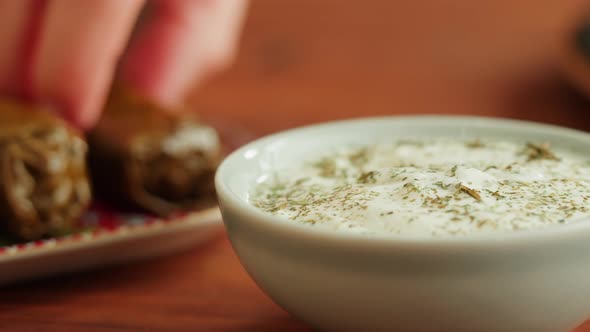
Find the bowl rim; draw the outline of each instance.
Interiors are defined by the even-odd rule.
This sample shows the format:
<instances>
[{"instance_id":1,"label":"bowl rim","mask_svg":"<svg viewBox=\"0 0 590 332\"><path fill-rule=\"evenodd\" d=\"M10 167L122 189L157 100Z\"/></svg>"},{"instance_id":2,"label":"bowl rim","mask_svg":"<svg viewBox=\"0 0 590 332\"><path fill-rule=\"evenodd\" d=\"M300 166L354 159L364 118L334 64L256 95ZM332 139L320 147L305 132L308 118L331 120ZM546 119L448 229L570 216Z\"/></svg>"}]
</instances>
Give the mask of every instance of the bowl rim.
<instances>
[{"instance_id":1,"label":"bowl rim","mask_svg":"<svg viewBox=\"0 0 590 332\"><path fill-rule=\"evenodd\" d=\"M311 226L292 222L287 218L273 215L257 208L238 196L230 187L226 180L229 165L240 160L246 151L268 145L282 138L312 130L365 122L390 121L419 121L424 123L445 121L472 127L479 125L496 126L511 130L526 129L547 130L568 140L576 139L587 140L590 147L590 134L583 131L560 126L530 121L496 117L451 115L425 115L400 115L369 117L363 117L319 123L297 127L261 137L235 150L222 161L215 174L215 185L222 213L230 206L244 217L240 221L246 222L280 236L301 242L313 242L326 245L345 243L350 246L356 244L368 247L379 248L403 245L406 249L409 246L416 249L428 249L433 247L455 249L466 246L490 249L508 245L513 248L528 245L590 238L590 216L575 222L552 227L547 227L516 232L507 232L469 235L458 237L396 236L385 234L367 235L323 229L315 229ZM227 229L227 223L224 217L224 222Z\"/></svg>"}]
</instances>

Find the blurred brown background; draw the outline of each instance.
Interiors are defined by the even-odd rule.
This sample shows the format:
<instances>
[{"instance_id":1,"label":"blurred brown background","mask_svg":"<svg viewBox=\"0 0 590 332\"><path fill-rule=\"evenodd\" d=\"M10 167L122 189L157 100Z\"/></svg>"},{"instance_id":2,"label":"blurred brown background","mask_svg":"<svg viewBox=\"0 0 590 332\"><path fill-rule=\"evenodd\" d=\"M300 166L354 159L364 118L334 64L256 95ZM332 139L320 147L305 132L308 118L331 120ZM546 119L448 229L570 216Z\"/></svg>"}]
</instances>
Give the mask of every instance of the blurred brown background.
<instances>
[{"instance_id":1,"label":"blurred brown background","mask_svg":"<svg viewBox=\"0 0 590 332\"><path fill-rule=\"evenodd\" d=\"M332 119L366 115L414 113L462 113L532 119L590 129L590 105L568 85L560 70L560 47L585 7L590 7L589 0L378 0L356 1L330 0L253 0L239 55L235 67L201 88L191 99L201 113L240 141L293 126ZM225 236L217 240L179 255L107 269L7 287L0 290L0 331L233 331L312 331L272 303L256 286L241 267ZM590 332L589 322L575 332Z\"/></svg>"},{"instance_id":2,"label":"blurred brown background","mask_svg":"<svg viewBox=\"0 0 590 332\"><path fill-rule=\"evenodd\" d=\"M354 116L413 113L452 113L490 115L536 120L589 128L590 112L581 110L580 98L571 92L559 70L559 49L583 11L590 8L588 0L434 0L428 1L392 0L347 1L331 0L253 0L236 65L231 70L200 89L192 99L199 111L217 122L243 126L256 135L307 123Z\"/></svg>"}]
</instances>

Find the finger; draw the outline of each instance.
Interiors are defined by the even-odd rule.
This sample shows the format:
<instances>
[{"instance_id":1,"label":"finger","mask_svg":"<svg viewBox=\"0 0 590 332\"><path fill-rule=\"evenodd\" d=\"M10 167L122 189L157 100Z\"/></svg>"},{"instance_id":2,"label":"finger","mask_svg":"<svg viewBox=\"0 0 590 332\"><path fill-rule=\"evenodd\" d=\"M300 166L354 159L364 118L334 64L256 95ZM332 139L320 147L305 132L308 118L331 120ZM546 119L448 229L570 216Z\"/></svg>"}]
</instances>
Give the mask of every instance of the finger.
<instances>
[{"instance_id":1,"label":"finger","mask_svg":"<svg viewBox=\"0 0 590 332\"><path fill-rule=\"evenodd\" d=\"M247 0L164 0L156 3L151 20L139 32L137 38L133 40L124 59L121 73L122 79L132 85L142 93L149 96L166 105L173 105L180 102L194 82L202 79L212 70L230 61L233 53L246 8Z\"/></svg>"},{"instance_id":2,"label":"finger","mask_svg":"<svg viewBox=\"0 0 590 332\"><path fill-rule=\"evenodd\" d=\"M38 99L56 106L63 111L63 115L75 124L85 127L92 125L96 120L111 82L116 63L127 41L129 34L142 4L144 0L109 0L91 1L69 0L55 0L48 3L33 66L33 86Z\"/></svg>"},{"instance_id":3,"label":"finger","mask_svg":"<svg viewBox=\"0 0 590 332\"><path fill-rule=\"evenodd\" d=\"M5 94L22 96L25 92L25 86L28 82L29 73L27 70L30 61L36 33L38 29L37 25L44 2L43 0L22 0L18 1L8 0L0 0L0 35L0 93Z\"/></svg>"},{"instance_id":4,"label":"finger","mask_svg":"<svg viewBox=\"0 0 590 332\"><path fill-rule=\"evenodd\" d=\"M229 0L220 0L218 6L212 10L208 18L207 28L204 32L204 43L207 47L209 63L214 71L224 68L232 63L235 57L240 33L245 17L248 1L246 0L233 1Z\"/></svg>"}]
</instances>

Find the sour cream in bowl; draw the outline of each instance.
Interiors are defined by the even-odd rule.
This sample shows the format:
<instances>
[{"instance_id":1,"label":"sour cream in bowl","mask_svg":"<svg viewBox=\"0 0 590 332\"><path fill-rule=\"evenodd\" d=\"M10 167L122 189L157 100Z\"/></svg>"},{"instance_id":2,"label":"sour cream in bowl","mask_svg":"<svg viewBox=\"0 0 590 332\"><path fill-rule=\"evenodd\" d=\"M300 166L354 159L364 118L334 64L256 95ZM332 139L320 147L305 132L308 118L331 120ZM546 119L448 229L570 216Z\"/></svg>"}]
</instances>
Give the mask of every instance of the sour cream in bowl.
<instances>
[{"instance_id":1,"label":"sour cream in bowl","mask_svg":"<svg viewBox=\"0 0 590 332\"><path fill-rule=\"evenodd\" d=\"M216 176L216 187L225 224L234 249L246 269L258 284L273 300L295 316L322 330L333 331L385 330L414 331L569 331L590 316L590 181L590 135L569 129L519 121L472 117L441 117L419 116L358 119L295 129L260 139L237 150L222 163Z\"/></svg>"}]
</instances>

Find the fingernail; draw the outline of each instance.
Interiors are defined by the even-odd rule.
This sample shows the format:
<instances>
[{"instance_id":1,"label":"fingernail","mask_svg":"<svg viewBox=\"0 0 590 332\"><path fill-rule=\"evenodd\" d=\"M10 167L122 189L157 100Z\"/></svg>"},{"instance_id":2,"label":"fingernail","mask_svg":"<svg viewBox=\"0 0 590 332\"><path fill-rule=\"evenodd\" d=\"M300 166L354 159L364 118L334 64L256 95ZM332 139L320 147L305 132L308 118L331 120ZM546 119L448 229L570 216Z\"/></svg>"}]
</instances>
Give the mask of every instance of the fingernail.
<instances>
[{"instance_id":1,"label":"fingernail","mask_svg":"<svg viewBox=\"0 0 590 332\"><path fill-rule=\"evenodd\" d=\"M576 37L576 43L578 48L583 55L590 61L590 20L587 20L585 24L578 31Z\"/></svg>"}]
</instances>

